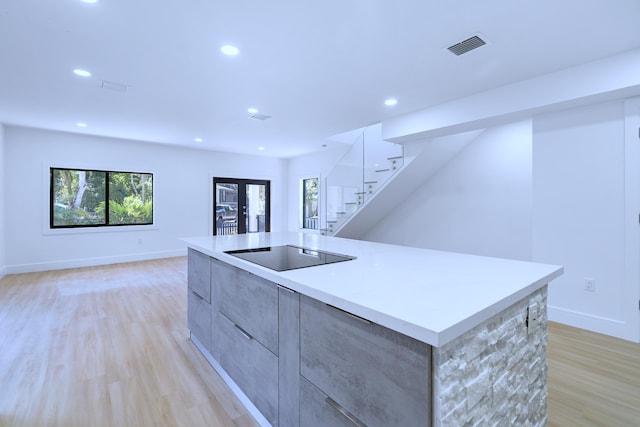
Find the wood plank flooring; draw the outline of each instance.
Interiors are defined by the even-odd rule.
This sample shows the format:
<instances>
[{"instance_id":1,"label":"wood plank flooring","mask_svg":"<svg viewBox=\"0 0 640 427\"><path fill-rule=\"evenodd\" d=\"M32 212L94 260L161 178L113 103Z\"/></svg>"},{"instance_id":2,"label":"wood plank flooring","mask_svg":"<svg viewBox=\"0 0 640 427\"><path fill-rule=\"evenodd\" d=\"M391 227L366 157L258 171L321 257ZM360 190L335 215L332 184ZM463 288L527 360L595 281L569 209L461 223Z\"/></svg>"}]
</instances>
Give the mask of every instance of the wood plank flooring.
<instances>
[{"instance_id":1,"label":"wood plank flooring","mask_svg":"<svg viewBox=\"0 0 640 427\"><path fill-rule=\"evenodd\" d=\"M115 426L121 427L166 426L256 426L255 422L189 340L186 322L186 257L163 260L89 268L7 276L0 281L0 426L58 426L62 427Z\"/></svg>"},{"instance_id":2,"label":"wood plank flooring","mask_svg":"<svg viewBox=\"0 0 640 427\"><path fill-rule=\"evenodd\" d=\"M548 363L548 427L578 426L583 427L599 426L606 427L635 427L640 426L640 344L633 343L603 335L555 323L549 323Z\"/></svg>"},{"instance_id":3,"label":"wood plank flooring","mask_svg":"<svg viewBox=\"0 0 640 427\"><path fill-rule=\"evenodd\" d=\"M256 426L255 422L189 340L186 324L186 257L133 263L7 276L0 281L0 427L151 426ZM640 426L640 345L561 325L550 323L549 328L549 427L594 426Z\"/></svg>"}]
</instances>

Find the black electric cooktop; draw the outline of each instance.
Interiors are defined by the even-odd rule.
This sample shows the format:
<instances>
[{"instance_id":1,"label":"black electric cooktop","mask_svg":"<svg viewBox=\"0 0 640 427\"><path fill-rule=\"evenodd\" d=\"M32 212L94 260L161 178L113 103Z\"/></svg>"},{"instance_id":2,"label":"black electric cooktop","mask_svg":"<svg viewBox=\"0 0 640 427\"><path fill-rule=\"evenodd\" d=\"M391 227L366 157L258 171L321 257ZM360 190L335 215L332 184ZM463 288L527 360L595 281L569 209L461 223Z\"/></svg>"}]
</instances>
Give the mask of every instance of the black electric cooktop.
<instances>
[{"instance_id":1,"label":"black electric cooktop","mask_svg":"<svg viewBox=\"0 0 640 427\"><path fill-rule=\"evenodd\" d=\"M355 259L356 257L290 245L285 245L250 249L245 249L229 251L224 251L226 253L256 264L278 271L283 271L302 268L322 265L351 260Z\"/></svg>"}]
</instances>

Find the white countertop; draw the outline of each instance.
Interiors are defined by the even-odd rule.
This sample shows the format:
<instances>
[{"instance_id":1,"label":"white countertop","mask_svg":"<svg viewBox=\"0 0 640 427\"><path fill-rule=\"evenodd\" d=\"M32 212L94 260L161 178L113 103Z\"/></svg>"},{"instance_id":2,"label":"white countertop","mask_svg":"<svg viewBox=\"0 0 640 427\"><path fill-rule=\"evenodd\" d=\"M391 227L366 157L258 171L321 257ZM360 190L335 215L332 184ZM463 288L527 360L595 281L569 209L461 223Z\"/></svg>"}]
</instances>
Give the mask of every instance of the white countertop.
<instances>
[{"instance_id":1,"label":"white countertop","mask_svg":"<svg viewBox=\"0 0 640 427\"><path fill-rule=\"evenodd\" d=\"M243 235L195 237L183 239L189 247L284 286L434 346L441 346L535 291L562 274L563 268L558 266L391 245L301 233L253 233ZM354 256L356 260L280 272L223 253L230 250L282 245L289 244Z\"/></svg>"}]
</instances>

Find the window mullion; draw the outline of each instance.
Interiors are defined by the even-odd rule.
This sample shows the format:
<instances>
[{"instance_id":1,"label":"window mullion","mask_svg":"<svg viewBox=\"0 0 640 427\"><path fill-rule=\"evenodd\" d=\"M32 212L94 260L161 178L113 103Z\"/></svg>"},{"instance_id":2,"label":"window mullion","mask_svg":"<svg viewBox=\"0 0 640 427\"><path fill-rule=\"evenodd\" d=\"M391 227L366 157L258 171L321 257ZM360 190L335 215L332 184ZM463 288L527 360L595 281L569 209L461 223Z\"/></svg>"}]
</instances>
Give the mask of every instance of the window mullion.
<instances>
[{"instance_id":1,"label":"window mullion","mask_svg":"<svg viewBox=\"0 0 640 427\"><path fill-rule=\"evenodd\" d=\"M110 172L106 171L108 172L105 172L105 206L105 225L109 225L110 223L109 213L110 213L109 203L110 197L109 191L110 185L109 186L110 180Z\"/></svg>"}]
</instances>

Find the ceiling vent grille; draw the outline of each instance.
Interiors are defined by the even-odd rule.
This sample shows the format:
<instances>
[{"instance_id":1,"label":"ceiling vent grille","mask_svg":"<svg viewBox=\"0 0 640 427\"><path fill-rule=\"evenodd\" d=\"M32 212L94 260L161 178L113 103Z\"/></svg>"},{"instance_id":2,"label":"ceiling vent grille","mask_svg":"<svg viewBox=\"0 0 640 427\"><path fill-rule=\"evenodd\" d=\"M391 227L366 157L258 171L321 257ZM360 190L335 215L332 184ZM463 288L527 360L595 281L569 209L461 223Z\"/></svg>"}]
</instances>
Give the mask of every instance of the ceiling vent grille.
<instances>
[{"instance_id":1,"label":"ceiling vent grille","mask_svg":"<svg viewBox=\"0 0 640 427\"><path fill-rule=\"evenodd\" d=\"M103 89L124 93L128 90L129 86L124 84L111 81L101 80L99 86Z\"/></svg>"},{"instance_id":2,"label":"ceiling vent grille","mask_svg":"<svg viewBox=\"0 0 640 427\"><path fill-rule=\"evenodd\" d=\"M472 37L455 44L447 48L449 51L458 56L480 47L486 44L486 43L483 39L476 35Z\"/></svg>"},{"instance_id":3,"label":"ceiling vent grille","mask_svg":"<svg viewBox=\"0 0 640 427\"><path fill-rule=\"evenodd\" d=\"M268 119L272 117L273 116L262 114L257 113L249 116L249 118L263 121Z\"/></svg>"}]
</instances>

